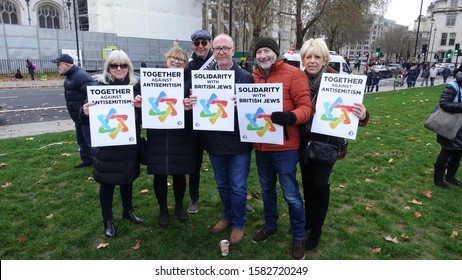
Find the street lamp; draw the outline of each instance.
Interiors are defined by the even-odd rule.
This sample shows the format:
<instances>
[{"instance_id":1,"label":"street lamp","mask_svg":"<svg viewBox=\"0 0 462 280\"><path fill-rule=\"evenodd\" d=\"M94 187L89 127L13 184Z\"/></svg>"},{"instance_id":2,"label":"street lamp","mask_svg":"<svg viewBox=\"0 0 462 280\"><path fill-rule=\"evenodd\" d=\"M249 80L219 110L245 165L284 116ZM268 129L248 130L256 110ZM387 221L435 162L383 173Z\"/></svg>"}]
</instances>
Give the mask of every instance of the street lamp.
<instances>
[{"instance_id":1,"label":"street lamp","mask_svg":"<svg viewBox=\"0 0 462 280\"><path fill-rule=\"evenodd\" d=\"M430 45L431 35L432 33L433 25L435 21L436 20L432 17L430 21L431 25L429 33L428 44L429 47ZM424 59L424 63L426 62L427 56L429 52L427 47ZM431 59L431 52L430 54L430 61Z\"/></svg>"},{"instance_id":2,"label":"street lamp","mask_svg":"<svg viewBox=\"0 0 462 280\"><path fill-rule=\"evenodd\" d=\"M433 53L433 51L435 40L437 28L436 25L434 29L433 41L432 46L431 53ZM431 57L430 60L431 62Z\"/></svg>"},{"instance_id":3,"label":"street lamp","mask_svg":"<svg viewBox=\"0 0 462 280\"><path fill-rule=\"evenodd\" d=\"M415 44L414 55L414 59L416 59L416 57L418 41L420 26L422 10L423 2L423 0L421 0L420 13L419 11L418 21L417 32Z\"/></svg>"},{"instance_id":4,"label":"street lamp","mask_svg":"<svg viewBox=\"0 0 462 280\"><path fill-rule=\"evenodd\" d=\"M246 50L245 41L246 43L246 12L248 0L242 0L243 7L244 11L243 26L244 30L243 31L243 43L242 41L243 47L243 56Z\"/></svg>"},{"instance_id":5,"label":"street lamp","mask_svg":"<svg viewBox=\"0 0 462 280\"><path fill-rule=\"evenodd\" d=\"M229 33L229 36L233 37L232 36L232 15L233 5L233 1L231 0L229 0L229 31L228 29Z\"/></svg>"},{"instance_id":6,"label":"street lamp","mask_svg":"<svg viewBox=\"0 0 462 280\"><path fill-rule=\"evenodd\" d=\"M30 0L25 0L27 5L28 15L29 26L30 24L31 26L30 8L29 10L30 5L29 4Z\"/></svg>"},{"instance_id":7,"label":"street lamp","mask_svg":"<svg viewBox=\"0 0 462 280\"><path fill-rule=\"evenodd\" d=\"M79 66L81 65L80 60L79 47L78 30L77 15L76 4L75 0L73 0L73 4L74 20L75 29L76 39L77 57L77 65ZM68 0L67 4L69 8L71 4L70 1L71 0Z\"/></svg>"},{"instance_id":8,"label":"street lamp","mask_svg":"<svg viewBox=\"0 0 462 280\"><path fill-rule=\"evenodd\" d=\"M65 4L67 4L68 12L69 25L69 29L71 29L72 26L71 21L71 14L70 10L71 4L70 0Z\"/></svg>"}]
</instances>

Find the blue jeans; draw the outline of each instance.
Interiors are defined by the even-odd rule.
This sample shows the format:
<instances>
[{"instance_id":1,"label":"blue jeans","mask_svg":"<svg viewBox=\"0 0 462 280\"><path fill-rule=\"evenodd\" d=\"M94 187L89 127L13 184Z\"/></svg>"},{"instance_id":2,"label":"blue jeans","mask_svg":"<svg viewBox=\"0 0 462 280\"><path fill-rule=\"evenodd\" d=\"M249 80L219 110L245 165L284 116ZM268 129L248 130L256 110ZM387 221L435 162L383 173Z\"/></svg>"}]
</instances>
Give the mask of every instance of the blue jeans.
<instances>
[{"instance_id":1,"label":"blue jeans","mask_svg":"<svg viewBox=\"0 0 462 280\"><path fill-rule=\"evenodd\" d=\"M246 210L247 188L247 183L250 167L251 155L251 151L242 153L226 155L209 154L210 161L212 165L218 189L223 205L223 220L231 222L232 228L244 228L247 217Z\"/></svg>"},{"instance_id":2,"label":"blue jeans","mask_svg":"<svg viewBox=\"0 0 462 280\"><path fill-rule=\"evenodd\" d=\"M304 204L299 189L299 185L296 177L298 157L298 151L293 150L291 151L264 151L266 152L256 151L256 160L259 178L262 191L262 196L264 207L265 227L269 229L277 229L277 221L278 217L277 210L277 197L276 186L277 176L279 179L283 196L289 207L290 229L294 240L305 240L305 223Z\"/></svg>"},{"instance_id":3,"label":"blue jeans","mask_svg":"<svg viewBox=\"0 0 462 280\"><path fill-rule=\"evenodd\" d=\"M94 152L92 146L91 148L91 143L90 126L79 123L75 123L75 126L77 142L80 148L80 157L83 163L91 163L93 162L93 158Z\"/></svg>"}]
</instances>

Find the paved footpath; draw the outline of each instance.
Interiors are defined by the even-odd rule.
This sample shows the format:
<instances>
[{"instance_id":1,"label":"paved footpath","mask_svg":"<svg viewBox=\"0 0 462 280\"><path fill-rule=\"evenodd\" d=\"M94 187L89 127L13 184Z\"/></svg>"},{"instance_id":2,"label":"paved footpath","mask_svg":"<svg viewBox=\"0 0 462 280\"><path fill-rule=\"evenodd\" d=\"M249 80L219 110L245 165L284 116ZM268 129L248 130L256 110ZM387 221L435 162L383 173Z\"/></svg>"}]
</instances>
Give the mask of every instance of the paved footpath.
<instances>
[{"instance_id":1,"label":"paved footpath","mask_svg":"<svg viewBox=\"0 0 462 280\"><path fill-rule=\"evenodd\" d=\"M23 137L47 133L54 132L60 132L72 130L74 129L74 125L73 120L69 119L67 120L31 123L27 124L14 125L0 126L0 139L19 137ZM0 81L0 90L4 90L14 88L28 88L51 87L63 87L63 80L58 79L56 80L37 80L33 81L29 80L20 80ZM389 91L393 91L393 78L388 79L382 79L382 80L379 86L379 92ZM443 83L443 78L439 75L435 81L435 85L439 85ZM416 87L420 87L421 78L418 78ZM396 87L396 90L404 89L408 87L404 85L401 87ZM356 71L352 74L358 74ZM448 81L452 78L451 76Z\"/></svg>"}]
</instances>

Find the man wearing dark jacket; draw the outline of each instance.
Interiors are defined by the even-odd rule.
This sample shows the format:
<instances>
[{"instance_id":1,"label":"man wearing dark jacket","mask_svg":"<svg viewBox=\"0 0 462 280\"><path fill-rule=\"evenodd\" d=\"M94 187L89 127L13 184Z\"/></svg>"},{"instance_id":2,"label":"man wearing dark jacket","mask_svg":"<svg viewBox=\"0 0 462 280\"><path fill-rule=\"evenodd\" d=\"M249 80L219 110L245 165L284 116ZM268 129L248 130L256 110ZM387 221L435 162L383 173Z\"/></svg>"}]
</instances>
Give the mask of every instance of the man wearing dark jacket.
<instances>
[{"instance_id":1,"label":"man wearing dark jacket","mask_svg":"<svg viewBox=\"0 0 462 280\"><path fill-rule=\"evenodd\" d=\"M97 84L87 72L75 65L73 59L67 54L61 54L55 59L51 61L57 64L58 73L66 77L64 81L65 98L67 109L71 117L75 124L77 142L80 148L80 157L82 162L74 167L79 168L89 166L91 166L93 162L93 155L94 153L91 144L90 129L89 125L82 124L79 117L80 108L87 102L87 92L86 90L87 86Z\"/></svg>"}]
</instances>

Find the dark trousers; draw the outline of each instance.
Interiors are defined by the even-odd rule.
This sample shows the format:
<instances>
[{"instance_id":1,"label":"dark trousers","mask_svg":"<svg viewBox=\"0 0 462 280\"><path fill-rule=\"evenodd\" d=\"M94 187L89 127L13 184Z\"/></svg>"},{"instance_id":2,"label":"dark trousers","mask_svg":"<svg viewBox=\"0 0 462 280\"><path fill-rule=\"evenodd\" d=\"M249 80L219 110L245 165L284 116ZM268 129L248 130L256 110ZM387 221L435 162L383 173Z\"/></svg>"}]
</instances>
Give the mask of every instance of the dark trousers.
<instances>
[{"instance_id":1,"label":"dark trousers","mask_svg":"<svg viewBox=\"0 0 462 280\"><path fill-rule=\"evenodd\" d=\"M196 169L193 174L189 174L189 191L190 199L192 200L196 200L196 202L199 198L200 175L203 159L204 148L202 144L202 141L198 141L198 146L196 152L196 158L195 156L196 164L195 162Z\"/></svg>"},{"instance_id":2,"label":"dark trousers","mask_svg":"<svg viewBox=\"0 0 462 280\"><path fill-rule=\"evenodd\" d=\"M115 185L104 184L100 184L99 194L100 202L102 213L102 217L104 221L113 221L113 214L112 210L113 198L115 187ZM123 207L124 211L133 210L132 199L132 191L133 187L132 183L127 185L120 185L120 193Z\"/></svg>"},{"instance_id":3,"label":"dark trousers","mask_svg":"<svg viewBox=\"0 0 462 280\"><path fill-rule=\"evenodd\" d=\"M442 148L436 160L435 165L435 172L434 181L442 181L446 170L446 176L451 177L455 177L456 174L459 167L462 156L462 150L448 149Z\"/></svg>"},{"instance_id":4,"label":"dark trousers","mask_svg":"<svg viewBox=\"0 0 462 280\"><path fill-rule=\"evenodd\" d=\"M90 126L79 123L75 123L75 126L77 142L80 148L80 157L83 163L91 163L93 162L93 158L94 152L92 147L91 146Z\"/></svg>"},{"instance_id":5,"label":"dark trousers","mask_svg":"<svg viewBox=\"0 0 462 280\"><path fill-rule=\"evenodd\" d=\"M167 181L168 175L163 175L155 174L154 176L153 185L156 197L159 205L161 209L166 209L167 205L167 196L168 188ZM185 175L172 175L173 181L173 185L172 183L176 206L182 206L185 192L186 188L186 179Z\"/></svg>"}]
</instances>

